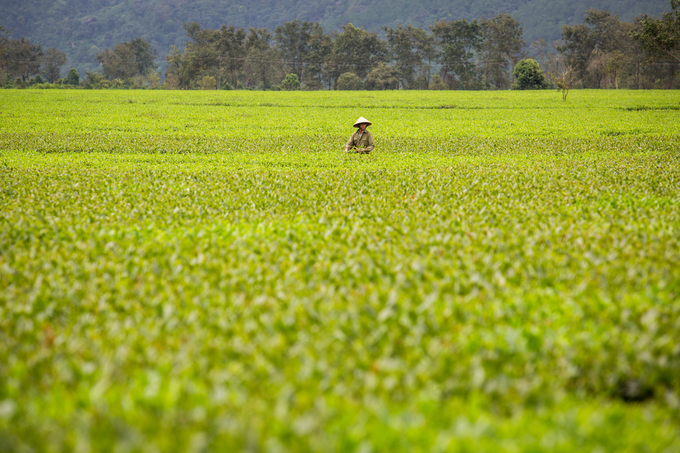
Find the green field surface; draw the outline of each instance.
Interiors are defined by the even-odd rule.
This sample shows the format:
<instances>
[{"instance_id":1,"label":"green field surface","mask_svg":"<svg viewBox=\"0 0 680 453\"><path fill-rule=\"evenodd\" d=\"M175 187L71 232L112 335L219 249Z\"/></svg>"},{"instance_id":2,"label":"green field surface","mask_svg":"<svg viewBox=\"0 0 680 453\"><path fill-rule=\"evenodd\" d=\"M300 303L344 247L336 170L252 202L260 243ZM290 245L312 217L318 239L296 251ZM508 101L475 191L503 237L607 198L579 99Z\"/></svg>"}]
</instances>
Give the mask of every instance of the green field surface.
<instances>
[{"instance_id":1,"label":"green field surface","mask_svg":"<svg viewBox=\"0 0 680 453\"><path fill-rule=\"evenodd\" d=\"M666 91L572 91L565 103L558 92L327 92L0 90L0 452L576 452L680 452L680 93ZM358 116L370 118L377 149L368 156L341 152Z\"/></svg>"}]
</instances>

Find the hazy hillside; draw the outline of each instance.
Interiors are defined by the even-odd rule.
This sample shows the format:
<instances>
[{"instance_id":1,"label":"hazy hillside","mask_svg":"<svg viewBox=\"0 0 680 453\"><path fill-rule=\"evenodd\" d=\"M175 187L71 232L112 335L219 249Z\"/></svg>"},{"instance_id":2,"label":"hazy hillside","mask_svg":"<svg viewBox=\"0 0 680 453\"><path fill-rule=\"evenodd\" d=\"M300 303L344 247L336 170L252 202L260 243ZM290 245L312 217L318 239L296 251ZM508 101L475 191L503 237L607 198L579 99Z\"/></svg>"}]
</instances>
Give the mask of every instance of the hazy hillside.
<instances>
[{"instance_id":1,"label":"hazy hillside","mask_svg":"<svg viewBox=\"0 0 680 453\"><path fill-rule=\"evenodd\" d=\"M454 20L460 18L473 19L502 12L512 14L523 23L527 45L540 37L550 42L559 38L561 24L581 23L587 8L606 9L629 21L641 13L656 15L670 9L668 0L566 0L558 2L550 0L423 0L417 2L403 0L160 0L0 0L0 23L14 29L14 37L26 36L46 47L56 47L66 52L69 59L68 64L81 70L97 68L93 60L95 53L114 44L141 36L151 41L163 58L171 45L183 46L187 38L181 25L185 22L197 21L204 27L218 27L223 24L247 27L266 27L272 30L284 22L295 19L319 21L328 33L349 22L366 29L379 32L381 26L392 26L409 23L423 28L440 19Z\"/></svg>"}]
</instances>

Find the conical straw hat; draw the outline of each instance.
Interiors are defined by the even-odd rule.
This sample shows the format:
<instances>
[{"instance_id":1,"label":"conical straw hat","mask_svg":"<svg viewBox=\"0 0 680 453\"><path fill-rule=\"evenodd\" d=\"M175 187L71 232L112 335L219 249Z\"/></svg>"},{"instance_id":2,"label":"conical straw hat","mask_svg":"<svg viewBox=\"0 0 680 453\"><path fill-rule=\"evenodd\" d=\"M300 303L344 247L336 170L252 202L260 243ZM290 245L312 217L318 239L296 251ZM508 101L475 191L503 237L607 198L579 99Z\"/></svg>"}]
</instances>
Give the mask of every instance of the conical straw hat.
<instances>
[{"instance_id":1,"label":"conical straw hat","mask_svg":"<svg viewBox=\"0 0 680 453\"><path fill-rule=\"evenodd\" d=\"M355 122L353 127L359 127L359 125L363 123L367 123L369 126L373 124L372 123L363 117L361 117Z\"/></svg>"}]
</instances>

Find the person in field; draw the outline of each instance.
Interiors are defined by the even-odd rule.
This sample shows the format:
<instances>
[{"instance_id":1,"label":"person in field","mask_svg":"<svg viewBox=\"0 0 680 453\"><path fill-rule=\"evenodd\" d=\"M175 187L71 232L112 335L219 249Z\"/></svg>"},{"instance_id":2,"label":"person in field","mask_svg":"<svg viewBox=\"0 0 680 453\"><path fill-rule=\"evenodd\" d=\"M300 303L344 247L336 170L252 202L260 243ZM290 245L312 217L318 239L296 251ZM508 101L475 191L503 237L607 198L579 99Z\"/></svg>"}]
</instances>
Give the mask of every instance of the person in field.
<instances>
[{"instance_id":1,"label":"person in field","mask_svg":"<svg viewBox=\"0 0 680 453\"><path fill-rule=\"evenodd\" d=\"M354 152L365 154L370 153L374 148L374 143L372 135L366 128L373 123L361 116L355 123L353 127L358 128L356 132L352 134L345 147L345 153Z\"/></svg>"}]
</instances>

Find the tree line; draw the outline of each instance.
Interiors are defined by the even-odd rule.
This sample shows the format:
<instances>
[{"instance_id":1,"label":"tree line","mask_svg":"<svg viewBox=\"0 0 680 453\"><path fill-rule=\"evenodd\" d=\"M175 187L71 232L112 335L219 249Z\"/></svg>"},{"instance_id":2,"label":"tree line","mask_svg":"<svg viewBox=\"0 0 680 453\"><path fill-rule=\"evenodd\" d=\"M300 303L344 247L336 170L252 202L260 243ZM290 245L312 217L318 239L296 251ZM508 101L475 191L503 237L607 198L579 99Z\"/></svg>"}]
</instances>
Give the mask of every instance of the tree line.
<instances>
[{"instance_id":1,"label":"tree line","mask_svg":"<svg viewBox=\"0 0 680 453\"><path fill-rule=\"evenodd\" d=\"M23 37L19 39L10 39L6 36L11 32L0 24L0 80L5 86L11 77L19 79L19 85L26 83L33 77L33 82L43 83L43 76L48 83L55 83L61 76L61 67L67 62L65 53L55 48L43 50L39 44L35 44Z\"/></svg>"},{"instance_id":2,"label":"tree line","mask_svg":"<svg viewBox=\"0 0 680 453\"><path fill-rule=\"evenodd\" d=\"M589 10L581 24L563 26L561 40L550 45L542 39L526 45L521 23L507 13L474 20L437 21L425 29L407 25L381 28L381 35L347 24L328 35L317 22L294 20L277 27L272 32L265 28L239 28L224 25L218 29L203 28L196 22L184 24L187 40L184 49L172 46L165 60L165 77L162 85L156 51L149 42L140 38L115 45L97 54L95 59L102 70L89 72L81 82L72 71L63 79L59 70L65 62L65 55L57 49L45 49L25 38L8 39L6 30L0 28L0 81L5 85L22 86L45 82L53 84L98 88L235 89L379 90L392 89L461 89L465 90L546 88L556 86L566 92L571 88L679 88L680 81L677 75L680 64L680 0L671 0L671 10L658 19L643 15L627 23L607 11Z\"/></svg>"},{"instance_id":3,"label":"tree line","mask_svg":"<svg viewBox=\"0 0 680 453\"><path fill-rule=\"evenodd\" d=\"M340 31L325 34L319 23L295 20L280 25L272 33L265 29L248 29L223 26L218 30L204 29L197 23L186 24L185 28L189 39L184 49L172 48L167 58L166 87L186 89L210 86L216 88L298 89L378 90L391 89L508 89L512 82L512 69L525 55L521 23L508 14L499 14L489 19L446 21L436 22L426 30L409 25L383 28L384 38L348 23Z\"/></svg>"}]
</instances>

